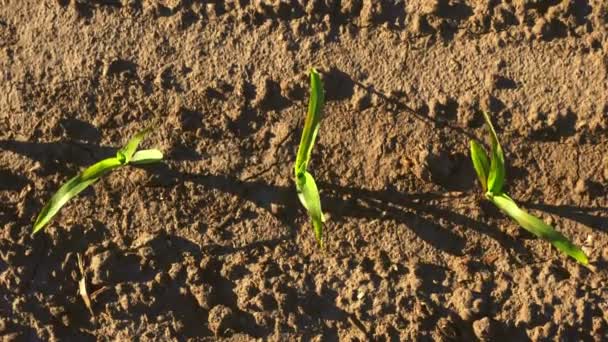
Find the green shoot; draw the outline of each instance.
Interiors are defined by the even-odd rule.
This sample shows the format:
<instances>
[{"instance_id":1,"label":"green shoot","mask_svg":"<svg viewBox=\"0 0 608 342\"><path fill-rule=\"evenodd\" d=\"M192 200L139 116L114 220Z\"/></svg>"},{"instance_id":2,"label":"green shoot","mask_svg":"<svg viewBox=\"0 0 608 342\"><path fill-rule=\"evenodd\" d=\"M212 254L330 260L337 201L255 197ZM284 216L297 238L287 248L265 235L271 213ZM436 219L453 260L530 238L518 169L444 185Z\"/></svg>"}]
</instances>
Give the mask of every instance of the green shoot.
<instances>
[{"instance_id":1,"label":"green shoot","mask_svg":"<svg viewBox=\"0 0 608 342\"><path fill-rule=\"evenodd\" d=\"M139 144L151 129L149 128L138 133L121 149L117 152L116 156L102 160L85 169L83 172L67 181L51 198L50 200L41 211L34 224L33 233L36 233L45 227L50 221L68 201L101 178L102 176L115 169L129 164L136 165L155 163L162 160L163 156L162 152L156 149L136 151Z\"/></svg>"},{"instance_id":2,"label":"green shoot","mask_svg":"<svg viewBox=\"0 0 608 342\"><path fill-rule=\"evenodd\" d=\"M312 174L308 173L307 168L318 131L324 102L324 93L323 84L317 71L313 67L310 71L310 96L307 115L294 167L295 179L298 196L300 201L308 213L312 221L315 237L322 249L323 245L323 229L322 225L325 220L321 207L319 192Z\"/></svg>"},{"instance_id":3,"label":"green shoot","mask_svg":"<svg viewBox=\"0 0 608 342\"><path fill-rule=\"evenodd\" d=\"M514 220L522 227L536 236L549 242L560 251L566 254L585 266L589 266L588 258L580 248L569 241L565 236L558 232L551 226L534 216L519 208L513 199L502 191L506 176L505 167L504 155L490 118L488 114L484 113L484 118L490 134L490 138L491 154L489 159L485 149L473 139L470 143L472 163L485 193L486 198L499 208L502 211Z\"/></svg>"}]
</instances>

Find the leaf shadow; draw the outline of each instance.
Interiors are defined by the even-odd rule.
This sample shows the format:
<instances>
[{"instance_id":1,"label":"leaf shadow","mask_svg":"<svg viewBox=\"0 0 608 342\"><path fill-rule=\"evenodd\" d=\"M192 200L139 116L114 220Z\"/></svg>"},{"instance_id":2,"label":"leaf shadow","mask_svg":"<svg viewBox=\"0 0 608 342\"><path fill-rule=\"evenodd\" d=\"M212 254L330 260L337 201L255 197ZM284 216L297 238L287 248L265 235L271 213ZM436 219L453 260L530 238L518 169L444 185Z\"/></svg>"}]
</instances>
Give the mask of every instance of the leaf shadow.
<instances>
[{"instance_id":1,"label":"leaf shadow","mask_svg":"<svg viewBox=\"0 0 608 342\"><path fill-rule=\"evenodd\" d=\"M324 74L333 90L338 84L348 90L345 95L354 93L354 88L359 88L371 95L375 95L384 102L387 106L386 110L394 114L401 112L405 112L411 114L416 119L429 125L436 127L445 127L464 137L479 140L476 136L470 133L461 127L455 125L448 121L428 115L428 106L425 106L427 112L415 109L409 106L396 97L378 90L374 85L367 85L355 79L347 73L335 67L333 67Z\"/></svg>"},{"instance_id":2,"label":"leaf shadow","mask_svg":"<svg viewBox=\"0 0 608 342\"><path fill-rule=\"evenodd\" d=\"M441 219L451 225L458 225L475 231L497 241L502 247L520 254L530 254L523 245L497 228L443 207L442 201L459 199L439 193L424 193L404 194L392 189L380 191L374 191L349 187L344 187L320 182L320 186L332 194L331 200L324 202L330 204L345 195L355 198L359 204L354 205L344 213L346 216L368 218L384 217L405 224L411 229L422 239L436 248L454 255L463 255L467 239L456 234L439 224L433 222ZM433 221L422 216L434 217Z\"/></svg>"},{"instance_id":3,"label":"leaf shadow","mask_svg":"<svg viewBox=\"0 0 608 342\"><path fill-rule=\"evenodd\" d=\"M21 189L32 182L28 178L21 175L15 174L8 170L0 169L0 190L15 191L21 191Z\"/></svg>"},{"instance_id":4,"label":"leaf shadow","mask_svg":"<svg viewBox=\"0 0 608 342\"><path fill-rule=\"evenodd\" d=\"M466 238L435 222L431 217L443 219L453 225L460 225L472 229L497 241L505 248L523 254L528 253L521 243L516 242L513 238L493 227L432 203L446 198L441 194L404 194L394 190L374 191L350 187L345 187L325 182L318 181L325 210L332 213L333 220L340 222L346 217L360 218L370 220L374 219L389 220L402 224L410 229L421 239L435 248L452 255L463 255L466 244ZM260 180L246 181L223 175L203 175L180 172L164 164L151 167L150 172L156 173L162 178L171 178L175 182L181 181L191 182L244 198L267 211L290 229L292 235L298 230L294 223L299 215L304 214L293 187L268 184Z\"/></svg>"},{"instance_id":5,"label":"leaf shadow","mask_svg":"<svg viewBox=\"0 0 608 342\"><path fill-rule=\"evenodd\" d=\"M117 148L105 146L100 146L96 144L73 141L41 142L37 142L10 140L0 140L0 149L12 152L24 156L41 164L41 171L45 176L59 170L62 173L69 171L68 164L74 164L80 167L87 166L98 160L115 155Z\"/></svg>"}]
</instances>

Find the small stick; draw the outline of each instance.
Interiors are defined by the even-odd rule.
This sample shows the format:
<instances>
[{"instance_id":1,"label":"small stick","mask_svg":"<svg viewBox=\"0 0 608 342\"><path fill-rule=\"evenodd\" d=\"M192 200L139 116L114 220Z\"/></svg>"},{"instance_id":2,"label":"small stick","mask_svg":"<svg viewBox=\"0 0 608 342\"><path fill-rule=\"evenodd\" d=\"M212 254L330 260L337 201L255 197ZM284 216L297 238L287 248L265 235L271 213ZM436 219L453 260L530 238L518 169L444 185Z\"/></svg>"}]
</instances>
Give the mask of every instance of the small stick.
<instances>
[{"instance_id":1,"label":"small stick","mask_svg":"<svg viewBox=\"0 0 608 342\"><path fill-rule=\"evenodd\" d=\"M91 316L95 317L93 312L90 298L87 291L86 282L86 275L84 270L84 266L81 255L80 253L77 253L78 263L79 269L81 274L81 278L79 281L79 292L83 300L91 315ZM97 292L100 290L96 291Z\"/></svg>"}]
</instances>

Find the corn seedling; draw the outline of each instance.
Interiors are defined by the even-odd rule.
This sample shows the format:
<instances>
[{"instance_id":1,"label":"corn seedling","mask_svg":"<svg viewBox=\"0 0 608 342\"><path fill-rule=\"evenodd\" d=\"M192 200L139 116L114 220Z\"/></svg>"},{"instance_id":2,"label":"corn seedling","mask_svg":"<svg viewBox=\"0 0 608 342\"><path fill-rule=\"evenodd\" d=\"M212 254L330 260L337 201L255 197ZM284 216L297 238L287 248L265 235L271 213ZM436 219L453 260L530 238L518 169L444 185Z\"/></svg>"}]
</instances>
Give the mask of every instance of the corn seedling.
<instances>
[{"instance_id":1,"label":"corn seedling","mask_svg":"<svg viewBox=\"0 0 608 342\"><path fill-rule=\"evenodd\" d=\"M321 207L319 192L313 176L307 171L307 167L310 160L311 154L319 128L322 111L324 103L324 93L323 84L317 71L314 68L310 70L310 96L307 115L297 154L296 161L294 167L295 179L298 197L311 219L314 231L315 237L322 249L323 245L323 228L324 216Z\"/></svg>"},{"instance_id":2,"label":"corn seedling","mask_svg":"<svg viewBox=\"0 0 608 342\"><path fill-rule=\"evenodd\" d=\"M481 144L474 140L470 141L471 156L472 162L486 197L503 212L514 220L522 227L536 236L549 242L556 248L574 259L583 265L588 266L589 264L588 259L584 252L551 226L534 216L519 208L513 199L503 192L503 188L506 176L504 155L495 130L487 113L484 113L485 121L490 134L491 153L489 157Z\"/></svg>"},{"instance_id":3,"label":"corn seedling","mask_svg":"<svg viewBox=\"0 0 608 342\"><path fill-rule=\"evenodd\" d=\"M149 128L138 133L132 138L128 142L124 147L117 151L116 156L102 160L85 169L83 172L67 181L51 198L39 214L34 224L33 233L37 232L44 228L48 222L52 219L67 202L110 171L129 164L136 165L155 163L163 159L163 155L161 151L154 149L136 151L139 144L151 129Z\"/></svg>"}]
</instances>

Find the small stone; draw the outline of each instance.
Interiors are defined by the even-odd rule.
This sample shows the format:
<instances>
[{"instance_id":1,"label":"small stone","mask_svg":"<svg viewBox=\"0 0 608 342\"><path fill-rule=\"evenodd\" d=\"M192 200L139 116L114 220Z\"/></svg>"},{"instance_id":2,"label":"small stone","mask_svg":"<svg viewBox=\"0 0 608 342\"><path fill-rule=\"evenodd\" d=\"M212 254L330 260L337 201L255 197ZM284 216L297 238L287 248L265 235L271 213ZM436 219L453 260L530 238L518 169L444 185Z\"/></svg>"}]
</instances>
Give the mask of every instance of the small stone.
<instances>
[{"instance_id":1,"label":"small stone","mask_svg":"<svg viewBox=\"0 0 608 342\"><path fill-rule=\"evenodd\" d=\"M365 297L366 293L365 289L363 286L359 288L357 294L357 298L358 300L362 300Z\"/></svg>"},{"instance_id":2,"label":"small stone","mask_svg":"<svg viewBox=\"0 0 608 342\"><path fill-rule=\"evenodd\" d=\"M494 334L493 331L493 326L492 321L489 317L484 317L484 318L477 320L473 323L473 330L477 338L482 341L488 341L492 340Z\"/></svg>"},{"instance_id":3,"label":"small stone","mask_svg":"<svg viewBox=\"0 0 608 342\"><path fill-rule=\"evenodd\" d=\"M207 3L206 6L205 12L208 18L211 19L217 19L220 15L221 13L218 6L214 3Z\"/></svg>"},{"instance_id":4,"label":"small stone","mask_svg":"<svg viewBox=\"0 0 608 342\"><path fill-rule=\"evenodd\" d=\"M208 285L202 285L198 286L191 286L190 290L193 296L194 296L200 307L206 310L210 309L214 302L214 290L212 286Z\"/></svg>"},{"instance_id":5,"label":"small stone","mask_svg":"<svg viewBox=\"0 0 608 342\"><path fill-rule=\"evenodd\" d=\"M486 305L485 301L481 298L478 298L473 301L472 310L475 314L483 313L486 307Z\"/></svg>"},{"instance_id":6,"label":"small stone","mask_svg":"<svg viewBox=\"0 0 608 342\"><path fill-rule=\"evenodd\" d=\"M458 335L456 326L452 320L448 318L442 317L437 322L436 328L438 335L442 337L442 340L452 341L457 339Z\"/></svg>"},{"instance_id":7,"label":"small stone","mask_svg":"<svg viewBox=\"0 0 608 342\"><path fill-rule=\"evenodd\" d=\"M222 305L217 305L210 310L208 316L208 327L216 336L220 336L225 335L228 330L232 327L234 319L234 315L232 311L229 307Z\"/></svg>"}]
</instances>

